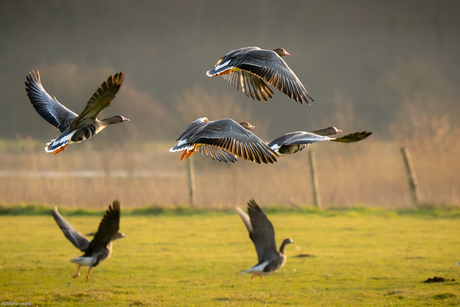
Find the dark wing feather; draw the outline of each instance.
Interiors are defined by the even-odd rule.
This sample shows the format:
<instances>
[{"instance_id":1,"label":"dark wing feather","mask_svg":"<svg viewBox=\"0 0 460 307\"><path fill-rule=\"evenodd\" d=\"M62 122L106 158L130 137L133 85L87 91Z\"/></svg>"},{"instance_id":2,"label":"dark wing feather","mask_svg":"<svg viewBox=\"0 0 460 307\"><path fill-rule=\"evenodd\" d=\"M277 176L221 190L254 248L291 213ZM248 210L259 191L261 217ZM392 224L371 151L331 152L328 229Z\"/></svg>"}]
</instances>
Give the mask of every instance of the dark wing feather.
<instances>
[{"instance_id":1,"label":"dark wing feather","mask_svg":"<svg viewBox=\"0 0 460 307\"><path fill-rule=\"evenodd\" d=\"M281 57L277 55L274 51L268 50L252 50L241 56L241 60L239 63L235 63L234 66L256 76L279 90L289 97L302 104L305 103L309 104L314 101L298 78ZM259 90L266 91L266 84L256 83L254 84ZM241 85L244 92L243 81ZM257 99L257 98L251 96L252 98ZM247 76L246 79L250 79Z\"/></svg>"},{"instance_id":2,"label":"dark wing feather","mask_svg":"<svg viewBox=\"0 0 460 307\"><path fill-rule=\"evenodd\" d=\"M87 249L90 243L89 240L82 235L71 226L59 213L57 209L58 208L55 208L51 210L53 217L67 239L77 248L83 252Z\"/></svg>"},{"instance_id":3,"label":"dark wing feather","mask_svg":"<svg viewBox=\"0 0 460 307\"><path fill-rule=\"evenodd\" d=\"M216 121L209 122L198 129L187 139L187 143L192 144L202 144L209 145L225 149L232 154L240 157L244 159L258 163L272 163L276 162L276 154L261 140L254 134L231 119L224 119Z\"/></svg>"},{"instance_id":4,"label":"dark wing feather","mask_svg":"<svg viewBox=\"0 0 460 307\"><path fill-rule=\"evenodd\" d=\"M354 133L338 138L333 139L330 141L338 142L342 142L346 143L355 142L362 140L366 138L370 135L372 134L372 132L368 132L364 131L365 132L358 132Z\"/></svg>"},{"instance_id":5,"label":"dark wing feather","mask_svg":"<svg viewBox=\"0 0 460 307\"><path fill-rule=\"evenodd\" d=\"M277 144L278 146L289 145L305 144L306 145L321 141L329 141L334 139L326 136L317 135L313 133L300 131L295 132L291 132L277 138L269 143L268 146L271 147Z\"/></svg>"},{"instance_id":6,"label":"dark wing feather","mask_svg":"<svg viewBox=\"0 0 460 307\"><path fill-rule=\"evenodd\" d=\"M30 101L37 112L40 115L49 123L62 132L66 130L77 116L77 114L67 108L57 101L57 99L50 96L43 87L41 83L39 72L36 73L33 71L28 73L25 84L26 86L26 91Z\"/></svg>"},{"instance_id":7,"label":"dark wing feather","mask_svg":"<svg viewBox=\"0 0 460 307\"><path fill-rule=\"evenodd\" d=\"M103 250L105 250L107 246L112 240L115 235L119 231L120 213L120 204L118 201L114 201L112 205L108 209L105 214L93 239L90 243L86 251L87 254Z\"/></svg>"},{"instance_id":8,"label":"dark wing feather","mask_svg":"<svg viewBox=\"0 0 460 307\"><path fill-rule=\"evenodd\" d=\"M121 72L109 77L106 82L105 80L102 84L92 96L85 106L85 108L78 116L72 124L70 129L75 130L86 126L93 123L97 118L104 108L108 107L112 101L115 97L123 81L125 73Z\"/></svg>"},{"instance_id":9,"label":"dark wing feather","mask_svg":"<svg viewBox=\"0 0 460 307\"><path fill-rule=\"evenodd\" d=\"M248 214L250 219L250 223L252 227L252 233L250 230L250 237L254 244L258 255L258 259L259 263L265 261L271 261L279 257L279 252L277 251L275 239L275 232L272 224L254 200L250 200L248 203Z\"/></svg>"},{"instance_id":10,"label":"dark wing feather","mask_svg":"<svg viewBox=\"0 0 460 307\"><path fill-rule=\"evenodd\" d=\"M204 145L197 147L195 150L204 156L209 157L220 162L231 162L233 163L237 161L237 160L236 156L230 153L224 149L208 145Z\"/></svg>"},{"instance_id":11,"label":"dark wing feather","mask_svg":"<svg viewBox=\"0 0 460 307\"><path fill-rule=\"evenodd\" d=\"M317 135L326 136L335 135L340 132L339 131L336 127L332 126L322 129L313 131L310 131L310 133L317 134Z\"/></svg>"},{"instance_id":12,"label":"dark wing feather","mask_svg":"<svg viewBox=\"0 0 460 307\"><path fill-rule=\"evenodd\" d=\"M182 139L187 139L187 136L192 133L199 127L205 124L210 121L205 117L203 117L198 119L197 119L190 124L181 135L177 138L176 142L180 141Z\"/></svg>"},{"instance_id":13,"label":"dark wing feather","mask_svg":"<svg viewBox=\"0 0 460 307\"><path fill-rule=\"evenodd\" d=\"M246 96L254 99L260 101L266 101L270 98L273 98L273 92L267 84L263 80L256 76L243 70L239 70L223 76L223 78L233 85L239 91L240 85L243 92Z\"/></svg>"}]
</instances>

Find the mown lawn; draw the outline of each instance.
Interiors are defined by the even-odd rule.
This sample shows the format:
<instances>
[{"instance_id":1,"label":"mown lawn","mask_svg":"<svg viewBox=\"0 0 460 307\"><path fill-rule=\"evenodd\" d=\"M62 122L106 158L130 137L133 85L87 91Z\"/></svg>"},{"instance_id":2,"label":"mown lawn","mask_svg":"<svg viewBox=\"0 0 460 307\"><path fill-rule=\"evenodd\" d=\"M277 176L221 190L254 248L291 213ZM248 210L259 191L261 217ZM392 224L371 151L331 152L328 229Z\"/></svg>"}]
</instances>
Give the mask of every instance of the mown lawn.
<instances>
[{"instance_id":1,"label":"mown lawn","mask_svg":"<svg viewBox=\"0 0 460 307\"><path fill-rule=\"evenodd\" d=\"M440 218L387 214L377 216L345 211L330 217L302 212L273 212L268 214L275 227L278 245L284 238L291 237L296 243L287 247L288 261L284 268L262 280L258 278L251 281L249 276L239 272L257 263L256 254L243 223L236 214L220 213L204 213L187 216L161 215L121 215L121 230L129 237L115 242L113 256L92 270L90 282L85 281L86 267L78 279L70 278L76 271L76 266L67 260L82 255L65 237L50 216L0 216L1 229L0 246L0 301L7 302L31 302L33 306L70 306L74 305L95 306L282 306L286 305L321 306L460 306L460 266L455 265L460 259L460 218ZM74 216L64 214L68 221L84 234L95 231L102 216L102 211L100 215ZM422 282L435 276L456 280L451 282L426 284ZM294 257L300 254L307 254L315 257Z\"/></svg>"}]
</instances>

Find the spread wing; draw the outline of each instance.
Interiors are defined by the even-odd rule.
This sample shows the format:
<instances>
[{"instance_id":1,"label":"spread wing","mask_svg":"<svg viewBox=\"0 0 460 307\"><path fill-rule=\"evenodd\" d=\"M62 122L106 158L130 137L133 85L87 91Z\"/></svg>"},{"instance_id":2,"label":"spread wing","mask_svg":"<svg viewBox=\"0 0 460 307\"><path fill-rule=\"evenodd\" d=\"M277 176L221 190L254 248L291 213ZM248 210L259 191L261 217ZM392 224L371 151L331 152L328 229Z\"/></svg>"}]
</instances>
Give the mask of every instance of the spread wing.
<instances>
[{"instance_id":1,"label":"spread wing","mask_svg":"<svg viewBox=\"0 0 460 307\"><path fill-rule=\"evenodd\" d=\"M93 239L90 243L86 252L89 253L106 249L107 245L111 242L113 238L117 233L119 229L120 215L120 203L116 200L109 207L105 214Z\"/></svg>"},{"instance_id":2,"label":"spread wing","mask_svg":"<svg viewBox=\"0 0 460 307\"><path fill-rule=\"evenodd\" d=\"M181 140L186 140L190 134L191 134L199 127L205 124L210 121L205 117L201 117L192 122L185 130L177 139L176 142L178 142Z\"/></svg>"},{"instance_id":3,"label":"spread wing","mask_svg":"<svg viewBox=\"0 0 460 307\"><path fill-rule=\"evenodd\" d=\"M40 115L49 123L62 132L66 130L77 116L77 114L67 108L57 101L57 99L50 96L43 87L41 83L39 72L36 73L33 71L28 73L25 84L26 86L26 91L30 101L37 112Z\"/></svg>"},{"instance_id":4,"label":"spread wing","mask_svg":"<svg viewBox=\"0 0 460 307\"><path fill-rule=\"evenodd\" d=\"M249 233L253 232L253 229L250 220L249 216L240 208L237 206L235 206L235 208L237 212L243 221Z\"/></svg>"},{"instance_id":5,"label":"spread wing","mask_svg":"<svg viewBox=\"0 0 460 307\"><path fill-rule=\"evenodd\" d=\"M240 63L236 63L234 66L256 76L274 87L289 97L302 104L305 103L310 104L313 100L301 82L295 74L281 57L273 51L269 50L251 50L246 53ZM241 82L242 89L245 90L244 86L246 83L246 88L250 90L256 86L259 91L266 92L266 84L256 83L243 75L239 79L246 82ZM228 80L234 77L230 77L226 79ZM251 95L250 92L245 95ZM253 97L255 100L257 96Z\"/></svg>"},{"instance_id":6,"label":"spread wing","mask_svg":"<svg viewBox=\"0 0 460 307\"><path fill-rule=\"evenodd\" d=\"M271 163L276 162L276 155L266 144L250 131L244 128L239 124L231 119L224 119L221 120L210 122L203 126L187 139L187 144L200 144L209 145L225 149L228 152L244 159L258 163Z\"/></svg>"},{"instance_id":7,"label":"spread wing","mask_svg":"<svg viewBox=\"0 0 460 307\"><path fill-rule=\"evenodd\" d=\"M223 78L233 85L238 91L241 88L243 92L246 96L254 99L260 101L267 101L268 98L273 98L273 92L267 84L263 80L256 76L243 70L239 70L223 76Z\"/></svg>"},{"instance_id":8,"label":"spread wing","mask_svg":"<svg viewBox=\"0 0 460 307\"><path fill-rule=\"evenodd\" d=\"M253 231L249 230L247 219L242 217L243 221L248 229L249 231L250 237L254 244L258 257L259 263L265 261L271 261L279 257L279 253L276 248L275 235L274 229L272 224L254 200L250 200L248 203L248 211L250 223Z\"/></svg>"},{"instance_id":9,"label":"spread wing","mask_svg":"<svg viewBox=\"0 0 460 307\"><path fill-rule=\"evenodd\" d=\"M342 131L333 126L332 126L322 129L309 132L311 133L323 136L328 136L337 134L342 132Z\"/></svg>"},{"instance_id":10,"label":"spread wing","mask_svg":"<svg viewBox=\"0 0 460 307\"><path fill-rule=\"evenodd\" d=\"M358 132L347 135L344 136L339 138L331 139L331 141L338 142L342 142L346 143L355 142L362 140L366 138L372 134L372 132L368 132L364 131L365 132Z\"/></svg>"},{"instance_id":11,"label":"spread wing","mask_svg":"<svg viewBox=\"0 0 460 307\"><path fill-rule=\"evenodd\" d=\"M300 131L291 132L277 138L267 145L272 148L274 145L278 145L278 147L289 145L297 145L302 144L306 145L321 141L328 141L333 140L332 138L325 136L318 135L313 133Z\"/></svg>"},{"instance_id":12,"label":"spread wing","mask_svg":"<svg viewBox=\"0 0 460 307\"><path fill-rule=\"evenodd\" d=\"M112 101L115 97L123 81L125 73L121 72L109 77L106 82L105 80L102 84L92 96L86 105L84 110L80 113L71 126L70 129L75 130L86 126L94 122L102 111L102 110L110 105Z\"/></svg>"},{"instance_id":13,"label":"spread wing","mask_svg":"<svg viewBox=\"0 0 460 307\"><path fill-rule=\"evenodd\" d=\"M51 210L53 217L67 239L77 248L83 252L87 249L90 243L89 240L82 235L71 226L59 213L57 209L58 208L55 208Z\"/></svg>"},{"instance_id":14,"label":"spread wing","mask_svg":"<svg viewBox=\"0 0 460 307\"><path fill-rule=\"evenodd\" d=\"M224 149L208 145L203 145L196 148L197 152L198 152L204 156L211 158L220 162L231 162L233 163L237 161L237 157Z\"/></svg>"}]
</instances>

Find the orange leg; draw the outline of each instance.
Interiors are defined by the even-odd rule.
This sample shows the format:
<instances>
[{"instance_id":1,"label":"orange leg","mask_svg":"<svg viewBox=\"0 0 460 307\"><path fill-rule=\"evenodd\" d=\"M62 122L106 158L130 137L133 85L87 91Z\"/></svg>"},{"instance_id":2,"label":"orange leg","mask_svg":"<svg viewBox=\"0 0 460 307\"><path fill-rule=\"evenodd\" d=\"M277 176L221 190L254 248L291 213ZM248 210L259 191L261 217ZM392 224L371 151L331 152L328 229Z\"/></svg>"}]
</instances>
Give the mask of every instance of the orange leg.
<instances>
[{"instance_id":1,"label":"orange leg","mask_svg":"<svg viewBox=\"0 0 460 307\"><path fill-rule=\"evenodd\" d=\"M255 277L260 276L263 280L263 276L259 274L262 272L256 272L251 278L252 281Z\"/></svg>"},{"instance_id":2,"label":"orange leg","mask_svg":"<svg viewBox=\"0 0 460 307\"><path fill-rule=\"evenodd\" d=\"M76 278L80 276L80 271L81 265L78 265L77 271L76 275L75 275L71 277Z\"/></svg>"},{"instance_id":3,"label":"orange leg","mask_svg":"<svg viewBox=\"0 0 460 307\"><path fill-rule=\"evenodd\" d=\"M197 145L196 143L191 151L190 150L186 157L187 159L196 152Z\"/></svg>"},{"instance_id":4,"label":"orange leg","mask_svg":"<svg viewBox=\"0 0 460 307\"><path fill-rule=\"evenodd\" d=\"M187 159L196 152L197 144L195 144L192 150L188 150L186 149L182 155L180 160L181 162L185 159Z\"/></svg>"},{"instance_id":5,"label":"orange leg","mask_svg":"<svg viewBox=\"0 0 460 307\"><path fill-rule=\"evenodd\" d=\"M180 161L182 162L187 155L188 151L187 148L182 155Z\"/></svg>"},{"instance_id":6,"label":"orange leg","mask_svg":"<svg viewBox=\"0 0 460 307\"><path fill-rule=\"evenodd\" d=\"M69 144L67 144L63 146L54 151L54 154L56 154L64 150L65 150L68 145Z\"/></svg>"},{"instance_id":7,"label":"orange leg","mask_svg":"<svg viewBox=\"0 0 460 307\"><path fill-rule=\"evenodd\" d=\"M91 266L88 270L87 276L86 277L86 281L89 281L90 277Z\"/></svg>"}]
</instances>

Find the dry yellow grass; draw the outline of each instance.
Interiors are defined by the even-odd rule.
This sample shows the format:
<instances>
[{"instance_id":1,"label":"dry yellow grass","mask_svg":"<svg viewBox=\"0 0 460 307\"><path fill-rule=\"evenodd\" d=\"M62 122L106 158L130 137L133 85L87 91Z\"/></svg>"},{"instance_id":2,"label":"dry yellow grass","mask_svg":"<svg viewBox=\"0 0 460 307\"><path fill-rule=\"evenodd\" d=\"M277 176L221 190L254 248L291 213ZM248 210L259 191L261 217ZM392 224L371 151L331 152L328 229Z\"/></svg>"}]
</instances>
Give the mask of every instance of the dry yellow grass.
<instances>
[{"instance_id":1,"label":"dry yellow grass","mask_svg":"<svg viewBox=\"0 0 460 307\"><path fill-rule=\"evenodd\" d=\"M120 199L126 207L188 205L187 163L179 161L179 154L168 153L168 149L173 143L134 145L121 144L107 146L108 149L94 149L94 141L71 146L64 152L57 155L48 155L42 152L42 143L30 141L11 143L0 151L0 203L44 203L85 208L103 208L115 198ZM405 144L410 150L422 193L423 203L456 204L460 203L458 145L437 148L425 143L413 140L388 143L380 142L376 134L366 140L352 144L328 143L316 144L308 148L316 152L318 175L323 206L348 207L358 204L395 208L412 206L406 175L400 149ZM282 157L274 165L260 165L241 160L234 164L220 163L196 154L192 158L195 163L197 207L209 207L224 208L243 203L252 197L267 205L305 206L313 203L307 151L293 155ZM96 177L74 177L75 171L97 171ZM47 171L68 174L62 177L32 177ZM129 174L125 177L113 177L109 175L121 170ZM31 177L15 174L15 171L30 172ZM6 175L5 170L14 172Z\"/></svg>"}]
</instances>

